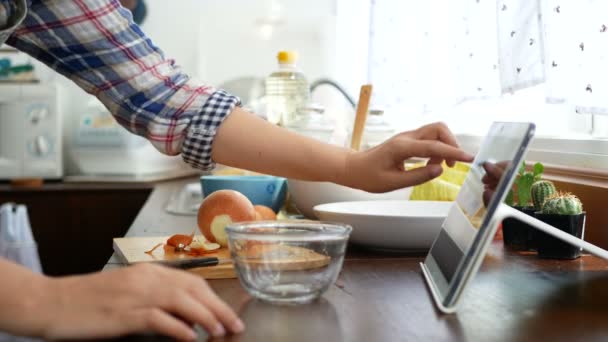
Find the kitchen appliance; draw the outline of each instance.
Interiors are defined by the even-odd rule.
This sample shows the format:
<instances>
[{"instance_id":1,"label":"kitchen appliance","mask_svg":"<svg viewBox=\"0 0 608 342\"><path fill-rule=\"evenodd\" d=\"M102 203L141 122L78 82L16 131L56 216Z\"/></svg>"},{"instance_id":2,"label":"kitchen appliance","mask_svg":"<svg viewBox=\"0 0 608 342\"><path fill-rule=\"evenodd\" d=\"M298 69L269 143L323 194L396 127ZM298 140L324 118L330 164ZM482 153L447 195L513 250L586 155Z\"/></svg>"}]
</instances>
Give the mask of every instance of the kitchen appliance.
<instances>
[{"instance_id":1,"label":"kitchen appliance","mask_svg":"<svg viewBox=\"0 0 608 342\"><path fill-rule=\"evenodd\" d=\"M144 138L131 133L119 125L111 114L98 99L92 96L82 94L83 101L68 112L68 117L65 124L65 158L66 172L65 181L124 182L144 182L175 178L194 174L199 172L183 162L181 156L167 156L157 150Z\"/></svg>"},{"instance_id":2,"label":"kitchen appliance","mask_svg":"<svg viewBox=\"0 0 608 342\"><path fill-rule=\"evenodd\" d=\"M59 179L63 177L62 150L62 136L61 115L58 109L57 90L55 86L48 84L0 84L0 179L7 180L26 178Z\"/></svg>"}]
</instances>

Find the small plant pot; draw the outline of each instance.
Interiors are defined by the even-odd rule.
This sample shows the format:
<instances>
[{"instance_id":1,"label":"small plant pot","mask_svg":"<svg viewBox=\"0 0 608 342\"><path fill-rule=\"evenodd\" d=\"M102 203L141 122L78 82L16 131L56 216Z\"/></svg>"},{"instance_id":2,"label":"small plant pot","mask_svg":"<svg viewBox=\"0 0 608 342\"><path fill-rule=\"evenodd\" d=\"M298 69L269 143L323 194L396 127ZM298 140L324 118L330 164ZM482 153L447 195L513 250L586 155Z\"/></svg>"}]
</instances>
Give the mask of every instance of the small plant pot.
<instances>
[{"instance_id":1,"label":"small plant pot","mask_svg":"<svg viewBox=\"0 0 608 342\"><path fill-rule=\"evenodd\" d=\"M581 256L581 249L558 239L548 234L541 231L536 231L536 237L538 256L542 258L553 259L575 259ZM543 214L537 211L536 218L563 231L579 238L583 239L585 226L586 214L585 212L578 215Z\"/></svg>"},{"instance_id":2,"label":"small plant pot","mask_svg":"<svg viewBox=\"0 0 608 342\"><path fill-rule=\"evenodd\" d=\"M536 250L535 235L536 233L534 228L523 222L515 218L508 218L503 221L502 227L503 229L503 241L505 246L511 249L528 251L529 250ZM522 207L514 206L514 208L530 216L535 217L535 211L534 207Z\"/></svg>"}]
</instances>

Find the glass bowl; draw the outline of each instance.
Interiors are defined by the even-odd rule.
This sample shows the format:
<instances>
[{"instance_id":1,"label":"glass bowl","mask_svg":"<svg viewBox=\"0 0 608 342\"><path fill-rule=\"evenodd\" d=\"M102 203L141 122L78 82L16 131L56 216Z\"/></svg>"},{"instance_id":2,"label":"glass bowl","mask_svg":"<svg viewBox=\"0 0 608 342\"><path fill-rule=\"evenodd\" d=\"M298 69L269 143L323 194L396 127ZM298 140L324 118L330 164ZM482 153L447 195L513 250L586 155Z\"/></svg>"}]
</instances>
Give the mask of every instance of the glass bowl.
<instances>
[{"instance_id":1,"label":"glass bowl","mask_svg":"<svg viewBox=\"0 0 608 342\"><path fill-rule=\"evenodd\" d=\"M352 228L345 224L314 221L256 221L252 222L230 224L226 227L229 245L236 272L243 287L253 297L273 303L294 304L311 302L322 295L335 281L341 269L348 239Z\"/></svg>"}]
</instances>

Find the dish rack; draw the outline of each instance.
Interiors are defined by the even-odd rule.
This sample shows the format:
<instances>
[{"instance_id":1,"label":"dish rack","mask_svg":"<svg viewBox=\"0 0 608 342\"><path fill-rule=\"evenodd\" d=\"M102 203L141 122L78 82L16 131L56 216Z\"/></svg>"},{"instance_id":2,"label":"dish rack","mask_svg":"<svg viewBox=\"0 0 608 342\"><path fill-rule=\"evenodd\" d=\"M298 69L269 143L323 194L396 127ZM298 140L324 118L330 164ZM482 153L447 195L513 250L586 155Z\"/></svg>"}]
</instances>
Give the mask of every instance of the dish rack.
<instances>
[{"instance_id":1,"label":"dish rack","mask_svg":"<svg viewBox=\"0 0 608 342\"><path fill-rule=\"evenodd\" d=\"M185 185L180 189L174 192L171 196L165 208L166 211L172 214L176 215L193 216L197 215L198 209L203 200L202 189L200 182L193 182Z\"/></svg>"}]
</instances>

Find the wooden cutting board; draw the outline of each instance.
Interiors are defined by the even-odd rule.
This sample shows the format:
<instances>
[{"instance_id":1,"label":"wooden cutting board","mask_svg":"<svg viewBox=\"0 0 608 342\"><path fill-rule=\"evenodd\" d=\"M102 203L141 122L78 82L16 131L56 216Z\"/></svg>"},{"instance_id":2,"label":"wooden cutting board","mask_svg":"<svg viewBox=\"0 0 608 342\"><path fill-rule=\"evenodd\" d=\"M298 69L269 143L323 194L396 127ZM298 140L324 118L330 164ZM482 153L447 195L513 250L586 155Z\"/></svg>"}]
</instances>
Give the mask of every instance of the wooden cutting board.
<instances>
[{"instance_id":1,"label":"wooden cutting board","mask_svg":"<svg viewBox=\"0 0 608 342\"><path fill-rule=\"evenodd\" d=\"M329 264L330 257L306 248L276 244L258 244L248 248L245 255L249 267L262 267L270 270L297 271L323 267ZM161 247L157 248L152 254L145 253L157 244L166 242L169 237L148 237L114 238L114 250L125 263L132 264L143 262L153 262L198 258L184 253L176 253L168 251ZM215 279L236 278L234 267L231 263L216 266L195 268L188 270L207 279ZM202 255L206 257L216 257L220 259L230 259L230 251L226 248L222 248L217 251ZM205 239L201 236L195 236L200 240Z\"/></svg>"},{"instance_id":2,"label":"wooden cutting board","mask_svg":"<svg viewBox=\"0 0 608 342\"><path fill-rule=\"evenodd\" d=\"M169 236L163 237L139 237L117 238L113 238L113 247L116 254L127 264L132 264L144 262L151 262L166 261L180 259L191 259L196 257L190 256L185 253L167 253L162 246L158 248L151 254L144 253L158 244L166 242ZM199 275L207 279L217 279L236 278L233 264L229 263L210 267L204 267L189 269L188 271ZM203 257L216 257L220 259L230 259L230 253L228 248L220 248L219 250L200 256ZM204 239L200 235L194 238Z\"/></svg>"}]
</instances>

